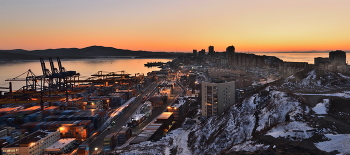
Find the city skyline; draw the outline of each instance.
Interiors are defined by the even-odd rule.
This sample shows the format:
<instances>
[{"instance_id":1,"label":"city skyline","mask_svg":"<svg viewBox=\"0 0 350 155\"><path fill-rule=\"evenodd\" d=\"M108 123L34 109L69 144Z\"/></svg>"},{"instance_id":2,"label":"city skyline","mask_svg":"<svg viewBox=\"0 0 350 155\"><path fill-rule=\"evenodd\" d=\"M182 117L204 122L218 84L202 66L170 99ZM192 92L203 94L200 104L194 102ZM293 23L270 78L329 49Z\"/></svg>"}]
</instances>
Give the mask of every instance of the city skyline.
<instances>
[{"instance_id":1,"label":"city skyline","mask_svg":"<svg viewBox=\"0 0 350 155\"><path fill-rule=\"evenodd\" d=\"M0 27L0 50L19 49L27 50L65 48L82 48L94 45L113 47L121 49L152 51L181 52L190 52L194 49L207 49L211 45L215 47L215 51L223 52L230 45L236 46L236 52L281 52L304 51L330 51L338 49L345 51L349 51L350 32L347 27L350 23L347 16L350 12L348 8L350 1L343 0L335 1L319 1L313 0L303 1L299 0L286 2L274 0L266 1L231 1L227 0L218 2L208 1L122 1L86 1L78 0L70 2L37 0L33 1L10 1L0 0L0 19L2 23Z\"/></svg>"}]
</instances>

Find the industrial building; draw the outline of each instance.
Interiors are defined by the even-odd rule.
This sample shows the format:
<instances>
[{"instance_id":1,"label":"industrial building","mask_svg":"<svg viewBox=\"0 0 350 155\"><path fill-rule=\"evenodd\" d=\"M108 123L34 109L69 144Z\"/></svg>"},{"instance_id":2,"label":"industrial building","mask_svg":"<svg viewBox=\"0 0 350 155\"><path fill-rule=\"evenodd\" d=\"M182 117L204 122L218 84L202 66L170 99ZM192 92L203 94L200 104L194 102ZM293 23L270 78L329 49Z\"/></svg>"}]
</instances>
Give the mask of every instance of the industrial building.
<instances>
[{"instance_id":1,"label":"industrial building","mask_svg":"<svg viewBox=\"0 0 350 155\"><path fill-rule=\"evenodd\" d=\"M180 97L177 101L177 103L176 103L171 106L167 107L167 111L169 112L173 112L174 117L174 121L177 121L182 120L186 117L186 113L188 112L189 107L189 103L187 101Z\"/></svg>"},{"instance_id":2,"label":"industrial building","mask_svg":"<svg viewBox=\"0 0 350 155\"><path fill-rule=\"evenodd\" d=\"M173 112L163 112L162 114L158 116L155 122L155 123L159 123L163 124L163 128L164 126L163 131L164 133L168 132L168 131L172 126L174 122L172 121L174 121L174 117Z\"/></svg>"},{"instance_id":3,"label":"industrial building","mask_svg":"<svg viewBox=\"0 0 350 155\"><path fill-rule=\"evenodd\" d=\"M106 111L102 110L78 110L76 111L68 114L62 113L58 115L57 114L49 116L45 118L45 121L66 121L83 120L90 120L93 122L94 126L95 129L99 128L105 121L107 116Z\"/></svg>"},{"instance_id":4,"label":"industrial building","mask_svg":"<svg viewBox=\"0 0 350 155\"><path fill-rule=\"evenodd\" d=\"M209 117L218 115L227 109L227 108L235 103L235 80L230 82L216 83L202 82L201 92L202 94L202 116Z\"/></svg>"},{"instance_id":5,"label":"industrial building","mask_svg":"<svg viewBox=\"0 0 350 155\"><path fill-rule=\"evenodd\" d=\"M21 124L21 128L26 129L30 132L32 132L40 130L55 130L59 129L59 130L61 134L61 138L75 138L79 140L84 140L88 138L88 136L90 136L94 129L94 127L93 123L89 120L76 120L72 121L58 121L38 122L29 122L22 125Z\"/></svg>"},{"instance_id":6,"label":"industrial building","mask_svg":"<svg viewBox=\"0 0 350 155\"><path fill-rule=\"evenodd\" d=\"M39 130L25 137L20 140L3 147L2 150L2 154L5 155L12 155L16 154L25 155L35 155L42 154L45 148L49 147L51 145L56 142L60 139L60 133L58 130L54 132L51 132Z\"/></svg>"},{"instance_id":7,"label":"industrial building","mask_svg":"<svg viewBox=\"0 0 350 155\"><path fill-rule=\"evenodd\" d=\"M77 154L77 150L73 150L75 144L77 143L75 138L66 138L64 139L59 139L59 140L48 147L44 149L44 155L64 154L68 154L70 155Z\"/></svg>"}]
</instances>

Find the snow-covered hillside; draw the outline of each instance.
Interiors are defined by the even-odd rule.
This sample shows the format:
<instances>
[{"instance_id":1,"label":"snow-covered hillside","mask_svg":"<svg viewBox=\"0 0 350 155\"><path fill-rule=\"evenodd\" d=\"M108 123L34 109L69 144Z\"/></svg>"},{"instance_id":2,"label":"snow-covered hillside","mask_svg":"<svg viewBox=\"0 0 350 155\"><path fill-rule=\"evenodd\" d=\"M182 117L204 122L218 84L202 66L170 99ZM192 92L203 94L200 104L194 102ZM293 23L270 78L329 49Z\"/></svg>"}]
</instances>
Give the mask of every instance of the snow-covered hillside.
<instances>
[{"instance_id":1,"label":"snow-covered hillside","mask_svg":"<svg viewBox=\"0 0 350 155\"><path fill-rule=\"evenodd\" d=\"M250 150L265 149L270 146L265 146L261 144L255 144L253 135L256 134L268 132L272 135L277 136L284 136L289 135L292 139L294 135L298 139L309 138L309 134L304 137L292 133L302 131L313 129L306 124L308 123L303 123L304 117L309 114L310 109L301 105L298 100L282 92L276 91L271 91L267 96L256 94L245 100L240 107L236 106L233 106L222 115L217 117L212 117L204 124L193 128L189 136L189 143L194 154L216 154L225 153L233 151L243 151ZM288 128L283 128L282 126L286 126Z\"/></svg>"},{"instance_id":2,"label":"snow-covered hillside","mask_svg":"<svg viewBox=\"0 0 350 155\"><path fill-rule=\"evenodd\" d=\"M174 153L175 152L176 154L191 155L191 152L187 146L187 140L189 132L189 131L181 129L176 129L178 130L173 130L160 140L155 142L147 141L143 142L139 144L131 145L124 148L121 148L118 150L113 151L109 152L110 154L129 155L169 155Z\"/></svg>"},{"instance_id":3,"label":"snow-covered hillside","mask_svg":"<svg viewBox=\"0 0 350 155\"><path fill-rule=\"evenodd\" d=\"M312 69L314 70L300 72L294 75L292 75L285 79L283 84L282 85L277 87L278 90L286 90L296 92L327 92L350 87L350 77L344 75L339 73L328 72L324 71L319 71L315 69Z\"/></svg>"}]
</instances>

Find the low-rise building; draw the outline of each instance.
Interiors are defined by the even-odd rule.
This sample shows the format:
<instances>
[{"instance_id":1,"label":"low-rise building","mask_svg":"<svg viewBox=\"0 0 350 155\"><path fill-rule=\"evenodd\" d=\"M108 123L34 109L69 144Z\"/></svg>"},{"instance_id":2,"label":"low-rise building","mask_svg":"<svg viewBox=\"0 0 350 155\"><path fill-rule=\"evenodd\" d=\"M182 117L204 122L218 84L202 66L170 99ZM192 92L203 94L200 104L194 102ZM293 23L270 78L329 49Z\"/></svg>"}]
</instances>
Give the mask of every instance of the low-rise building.
<instances>
[{"instance_id":1,"label":"low-rise building","mask_svg":"<svg viewBox=\"0 0 350 155\"><path fill-rule=\"evenodd\" d=\"M17 155L15 154L22 155L38 155L43 153L45 148L49 147L51 145L56 142L60 139L60 133L58 130L52 132L39 130L15 142L3 147L2 150L2 154L5 155Z\"/></svg>"},{"instance_id":2,"label":"low-rise building","mask_svg":"<svg viewBox=\"0 0 350 155\"><path fill-rule=\"evenodd\" d=\"M48 147L44 149L44 155L62 154L73 155L73 154L77 154L77 151L72 149L74 148L74 146L76 143L76 139L74 138L66 138L64 139L59 139L59 140Z\"/></svg>"},{"instance_id":3,"label":"low-rise building","mask_svg":"<svg viewBox=\"0 0 350 155\"><path fill-rule=\"evenodd\" d=\"M169 112L173 112L174 116L174 121L176 121L183 120L186 116L187 111L188 113L189 106L188 102L182 98L180 96L180 99L176 101L179 103L173 104L173 105L168 107L167 110Z\"/></svg>"},{"instance_id":4,"label":"low-rise building","mask_svg":"<svg viewBox=\"0 0 350 155\"><path fill-rule=\"evenodd\" d=\"M168 131L172 126L174 122L172 121L174 121L174 117L173 112L163 112L162 114L158 116L155 122L155 123L159 123L163 124L164 129L163 130L164 133L168 132Z\"/></svg>"}]
</instances>

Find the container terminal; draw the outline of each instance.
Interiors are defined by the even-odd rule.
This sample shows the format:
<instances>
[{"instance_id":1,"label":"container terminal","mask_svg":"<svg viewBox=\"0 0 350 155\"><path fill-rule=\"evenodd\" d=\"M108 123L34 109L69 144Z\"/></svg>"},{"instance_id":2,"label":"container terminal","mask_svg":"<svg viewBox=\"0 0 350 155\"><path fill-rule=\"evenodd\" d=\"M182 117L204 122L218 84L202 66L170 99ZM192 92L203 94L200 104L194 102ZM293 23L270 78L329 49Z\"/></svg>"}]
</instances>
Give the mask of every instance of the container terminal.
<instances>
[{"instance_id":1,"label":"container terminal","mask_svg":"<svg viewBox=\"0 0 350 155\"><path fill-rule=\"evenodd\" d=\"M35 75L30 69L16 77L7 79L9 83L8 92L0 92L0 118L1 122L0 126L1 132L5 133L0 146L4 154L85 154L99 154L108 152L126 145L135 144L150 140L157 140L164 136L179 119L179 112L176 108L180 109L182 115L188 104L184 99L178 97L185 92L175 78L178 72L169 70L165 70L150 72L146 75L140 74L130 75L126 71L110 72L99 71L86 79L81 79L78 71L68 71L63 67L59 57L57 59L58 68L55 67L53 59L49 57L50 68L46 67L44 59L40 58L42 75ZM22 81L26 84L16 91L12 89L11 81ZM156 62L157 67L167 64ZM172 104L177 104L174 108L170 108ZM29 138L34 135L41 138Z\"/></svg>"}]
</instances>

